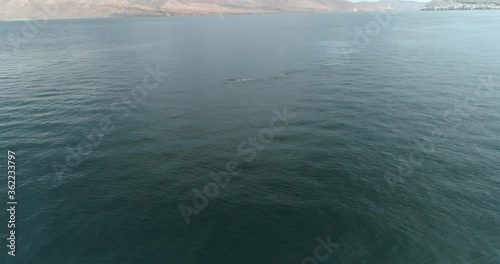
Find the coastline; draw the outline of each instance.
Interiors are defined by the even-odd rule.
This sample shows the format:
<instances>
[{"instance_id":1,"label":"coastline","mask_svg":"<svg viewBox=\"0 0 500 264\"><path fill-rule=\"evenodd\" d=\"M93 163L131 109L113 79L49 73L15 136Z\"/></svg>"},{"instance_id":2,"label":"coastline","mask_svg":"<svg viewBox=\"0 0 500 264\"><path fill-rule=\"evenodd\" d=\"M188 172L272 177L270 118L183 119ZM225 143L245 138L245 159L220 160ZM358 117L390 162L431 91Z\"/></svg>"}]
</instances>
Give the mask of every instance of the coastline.
<instances>
[{"instance_id":1,"label":"coastline","mask_svg":"<svg viewBox=\"0 0 500 264\"><path fill-rule=\"evenodd\" d=\"M203 16L219 16L261 15L280 14L299 14L358 13L381 12L387 12L394 11L393 7L395 3L399 3L398 11L404 12L409 11L419 11L425 7L425 3L421 2L401 0L382 0L377 2L358 2L340 1L339 5L324 9L316 8L296 8L282 9L273 8L265 9L261 8L257 9L226 9L228 8L214 9L183 10L175 9L170 10L162 9L142 9L135 7L131 9L119 9L115 10L111 7L107 7L102 9L82 9L77 12L74 11L70 12L56 5L52 7L47 6L43 6L36 9L32 7L21 8L16 11L3 10L0 13L0 21L54 20L69 19L101 19L131 17L180 17Z\"/></svg>"},{"instance_id":2,"label":"coastline","mask_svg":"<svg viewBox=\"0 0 500 264\"><path fill-rule=\"evenodd\" d=\"M0 19L0 22L21 22L41 20L53 21L62 20L89 20L93 19L96 20L128 18L158 18L181 17L218 17L222 16L226 17L239 16L249 16L272 15L302 14L343 14L366 13L372 13L391 12L395 10L389 10L375 11L367 11L363 10L349 11L311 12L306 11L302 12L273 12L251 13L228 13L218 14L214 13L208 14L196 14L192 13L184 14L156 15L135 15L121 14L108 16L98 17L60 17L44 19L29 18L17 19ZM398 10L398 12L419 12L424 10L422 9L418 10Z\"/></svg>"}]
</instances>

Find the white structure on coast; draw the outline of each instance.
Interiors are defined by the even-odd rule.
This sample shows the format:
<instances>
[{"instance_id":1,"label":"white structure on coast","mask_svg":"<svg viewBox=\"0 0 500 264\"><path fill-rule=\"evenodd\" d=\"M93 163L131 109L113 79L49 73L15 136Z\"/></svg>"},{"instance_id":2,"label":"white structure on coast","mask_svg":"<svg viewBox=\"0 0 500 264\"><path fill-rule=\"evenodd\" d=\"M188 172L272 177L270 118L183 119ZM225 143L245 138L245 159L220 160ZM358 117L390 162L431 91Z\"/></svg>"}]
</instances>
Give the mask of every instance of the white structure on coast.
<instances>
[{"instance_id":1,"label":"white structure on coast","mask_svg":"<svg viewBox=\"0 0 500 264\"><path fill-rule=\"evenodd\" d=\"M500 0L433 0L426 5L422 10L428 11L443 10L481 10L496 9L500 10Z\"/></svg>"}]
</instances>

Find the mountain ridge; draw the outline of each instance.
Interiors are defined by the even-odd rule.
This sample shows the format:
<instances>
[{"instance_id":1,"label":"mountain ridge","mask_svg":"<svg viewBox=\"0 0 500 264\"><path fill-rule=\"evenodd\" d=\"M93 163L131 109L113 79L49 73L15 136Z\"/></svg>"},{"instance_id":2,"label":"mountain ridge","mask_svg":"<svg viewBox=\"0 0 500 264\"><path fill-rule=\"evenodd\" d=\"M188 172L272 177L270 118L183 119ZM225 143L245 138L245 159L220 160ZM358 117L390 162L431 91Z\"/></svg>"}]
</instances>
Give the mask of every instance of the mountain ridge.
<instances>
[{"instance_id":1,"label":"mountain ridge","mask_svg":"<svg viewBox=\"0 0 500 264\"><path fill-rule=\"evenodd\" d=\"M223 0L100 0L5 0L0 3L0 19L47 19L70 18L100 18L120 16L155 16L188 15L245 14L285 13L298 12L347 12L370 11L385 11L391 9L391 2L363 2L355 3L343 0Z\"/></svg>"}]
</instances>

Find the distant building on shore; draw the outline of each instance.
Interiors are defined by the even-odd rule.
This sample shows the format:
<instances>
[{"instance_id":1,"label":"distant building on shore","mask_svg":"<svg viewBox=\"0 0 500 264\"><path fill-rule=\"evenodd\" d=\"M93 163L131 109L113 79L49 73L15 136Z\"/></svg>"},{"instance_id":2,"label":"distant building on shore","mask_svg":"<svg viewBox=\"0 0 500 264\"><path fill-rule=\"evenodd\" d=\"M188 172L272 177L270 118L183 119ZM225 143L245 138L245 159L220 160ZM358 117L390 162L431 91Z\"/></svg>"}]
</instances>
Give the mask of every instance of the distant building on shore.
<instances>
[{"instance_id":1,"label":"distant building on shore","mask_svg":"<svg viewBox=\"0 0 500 264\"><path fill-rule=\"evenodd\" d=\"M483 10L496 9L500 10L500 0L433 0L426 5L422 10L427 11L452 10Z\"/></svg>"}]
</instances>

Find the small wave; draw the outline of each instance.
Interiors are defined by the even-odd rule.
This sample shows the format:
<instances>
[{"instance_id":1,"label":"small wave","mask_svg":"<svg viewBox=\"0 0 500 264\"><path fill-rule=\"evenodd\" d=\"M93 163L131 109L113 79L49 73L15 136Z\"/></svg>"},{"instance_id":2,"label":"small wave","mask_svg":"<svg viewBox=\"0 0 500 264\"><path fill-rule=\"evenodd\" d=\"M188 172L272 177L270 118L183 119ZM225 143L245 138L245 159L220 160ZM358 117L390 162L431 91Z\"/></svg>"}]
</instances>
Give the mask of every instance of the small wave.
<instances>
[{"instance_id":1,"label":"small wave","mask_svg":"<svg viewBox=\"0 0 500 264\"><path fill-rule=\"evenodd\" d=\"M258 80L255 78L241 78L239 79L228 79L223 83L226 84L242 83L246 83L251 82Z\"/></svg>"},{"instance_id":2,"label":"small wave","mask_svg":"<svg viewBox=\"0 0 500 264\"><path fill-rule=\"evenodd\" d=\"M224 81L224 84L228 84L247 83L259 81L274 80L287 78L289 75L305 71L303 70L297 70L295 71L291 71L283 73L279 75L272 76L263 78L244 78L232 79L228 79Z\"/></svg>"}]
</instances>

